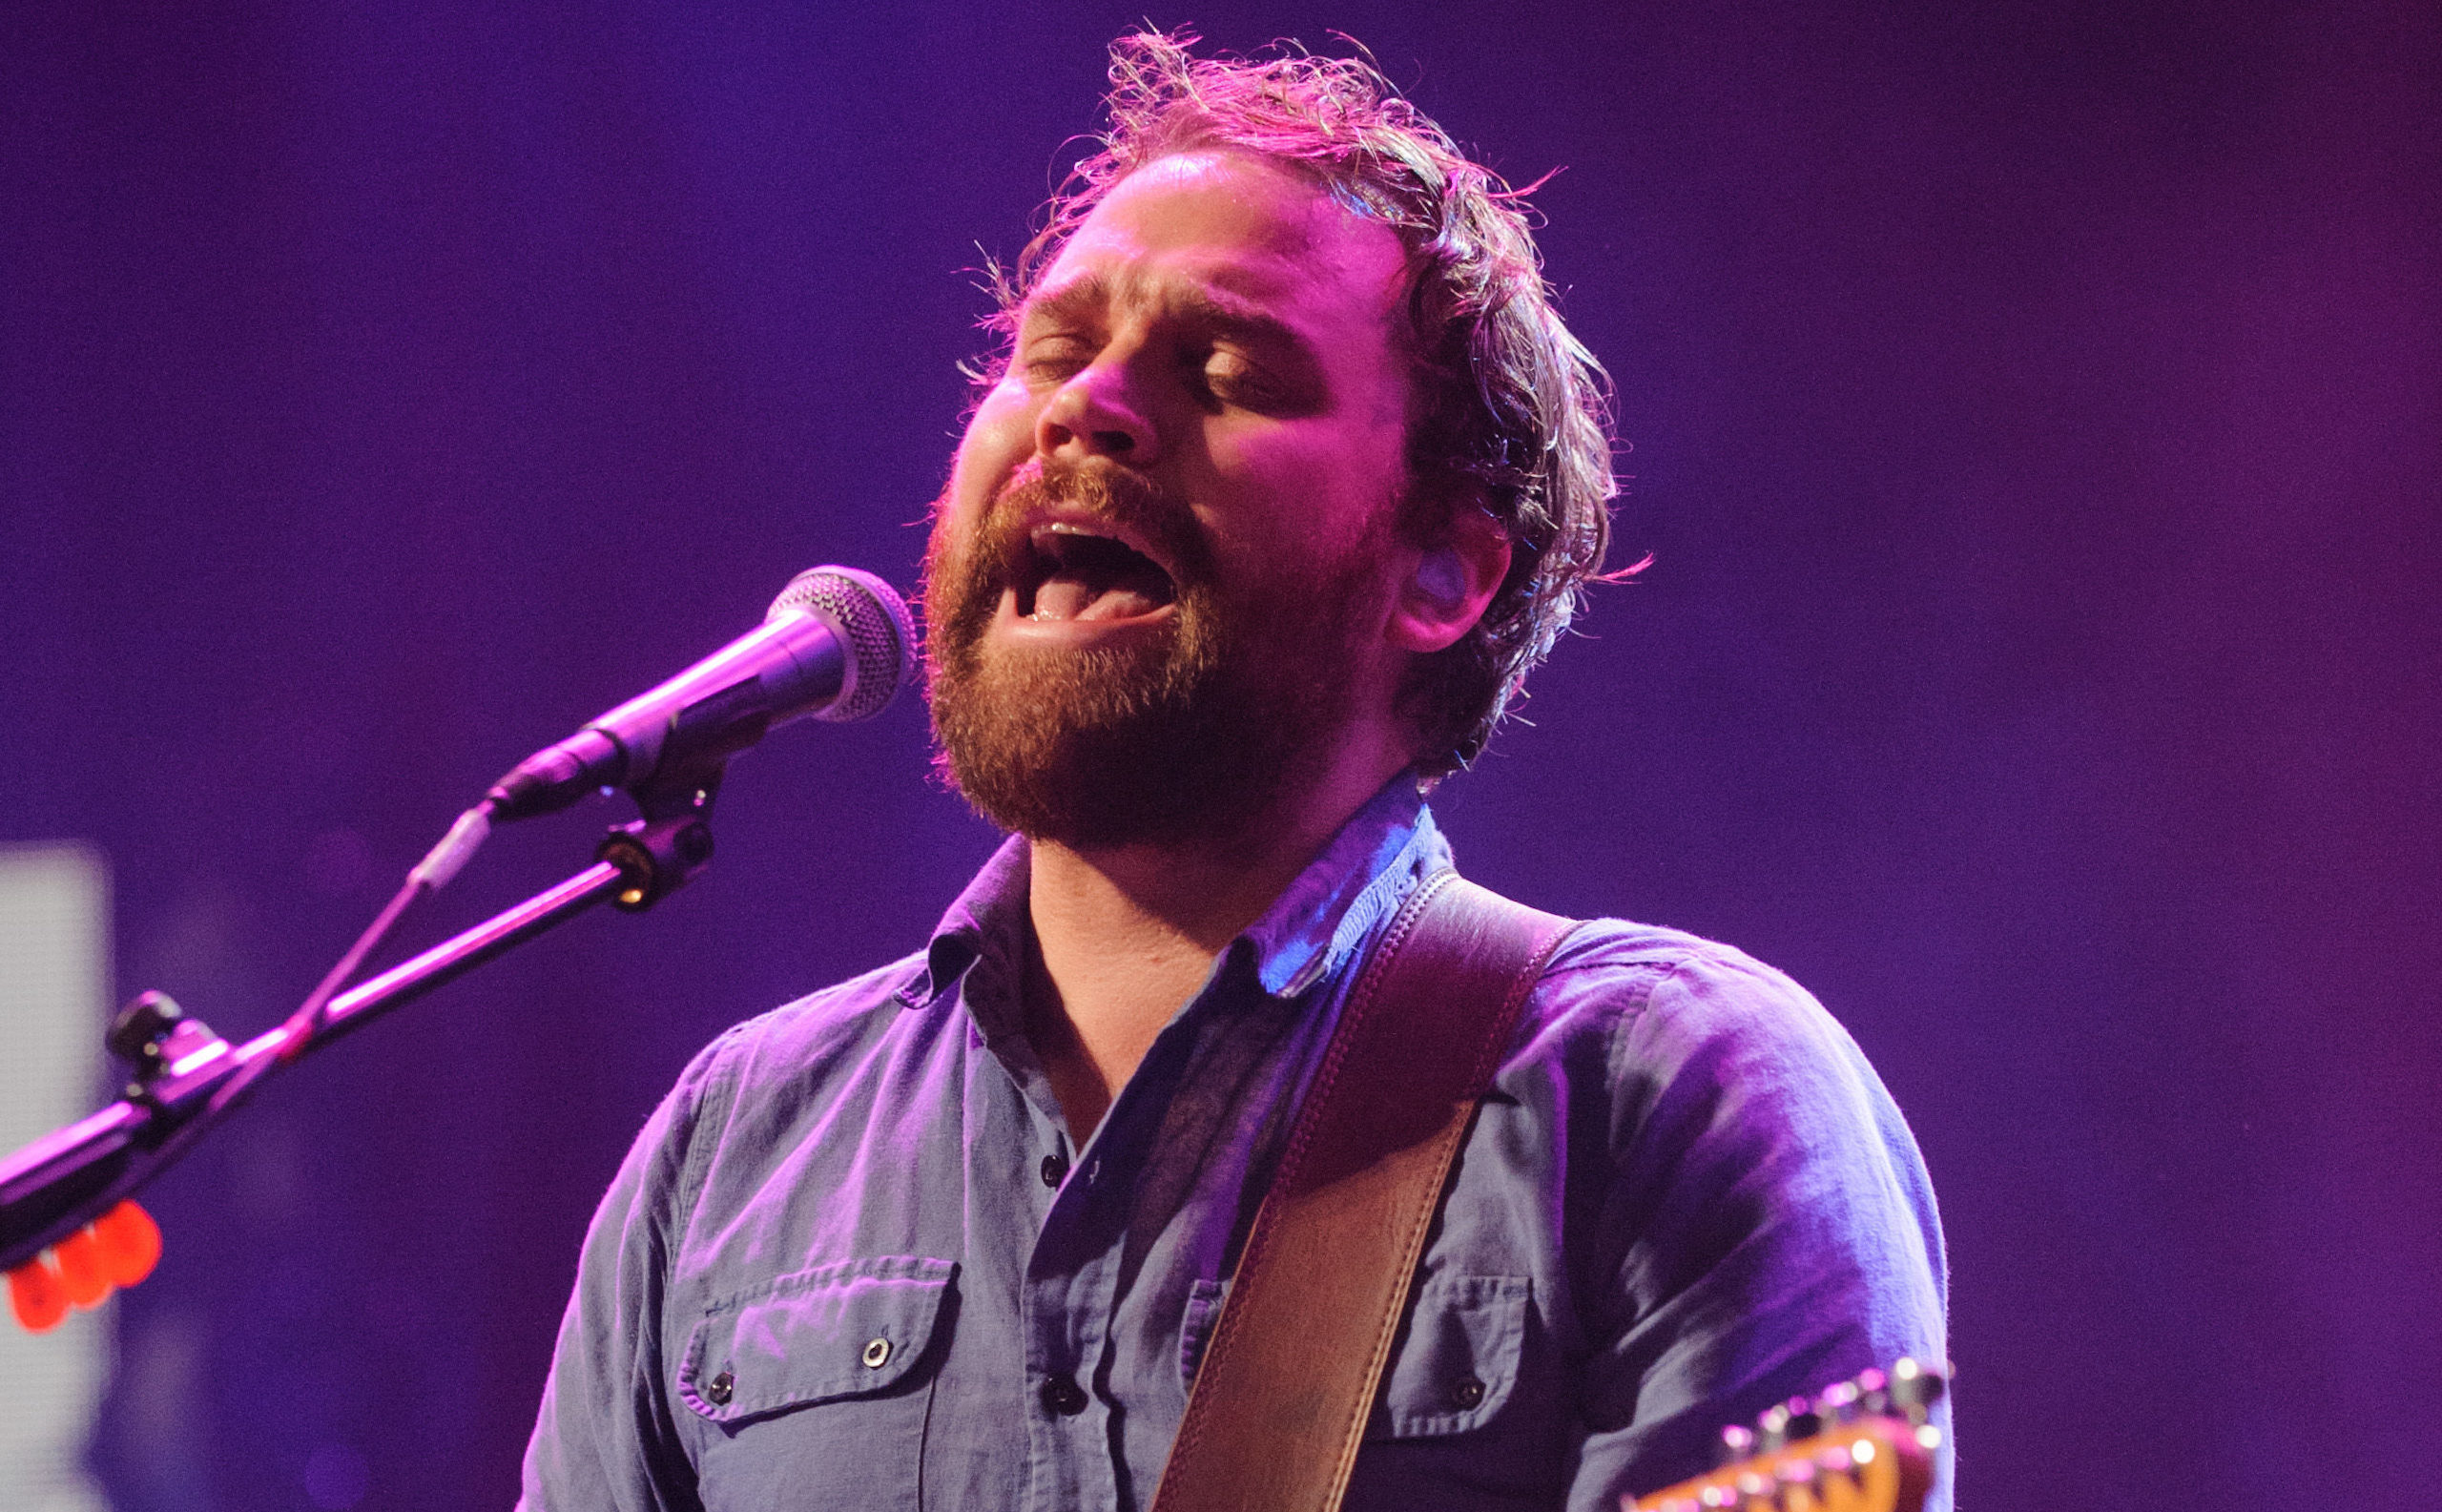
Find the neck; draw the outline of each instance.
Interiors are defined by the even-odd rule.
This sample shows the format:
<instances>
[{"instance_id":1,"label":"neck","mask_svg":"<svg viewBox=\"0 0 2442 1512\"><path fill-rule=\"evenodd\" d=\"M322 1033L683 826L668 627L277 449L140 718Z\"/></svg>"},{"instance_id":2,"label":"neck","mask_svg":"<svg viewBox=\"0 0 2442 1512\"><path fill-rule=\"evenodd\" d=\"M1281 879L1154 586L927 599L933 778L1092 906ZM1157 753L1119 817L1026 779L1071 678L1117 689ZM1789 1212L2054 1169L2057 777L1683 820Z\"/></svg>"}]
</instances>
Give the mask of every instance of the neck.
<instances>
[{"instance_id":1,"label":"neck","mask_svg":"<svg viewBox=\"0 0 2442 1512\"><path fill-rule=\"evenodd\" d=\"M1221 950L1264 914L1346 822L1409 759L1402 749L1346 751L1319 781L1308 783L1242 832L1179 844L1075 848L1042 840L1032 846L1029 903L1035 937L1026 966L1025 998L1028 1033L1058 1097L1074 1142L1086 1140L1163 1025L1203 984Z\"/></svg>"}]
</instances>

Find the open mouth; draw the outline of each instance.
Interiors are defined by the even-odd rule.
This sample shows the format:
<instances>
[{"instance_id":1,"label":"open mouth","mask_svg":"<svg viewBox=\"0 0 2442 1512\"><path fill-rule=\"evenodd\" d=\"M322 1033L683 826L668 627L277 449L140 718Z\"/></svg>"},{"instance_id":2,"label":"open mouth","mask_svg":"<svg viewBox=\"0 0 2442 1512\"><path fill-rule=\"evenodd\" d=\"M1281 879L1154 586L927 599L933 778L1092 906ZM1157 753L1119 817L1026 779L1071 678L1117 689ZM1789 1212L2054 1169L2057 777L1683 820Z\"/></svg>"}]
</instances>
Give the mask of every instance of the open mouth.
<instances>
[{"instance_id":1,"label":"open mouth","mask_svg":"<svg viewBox=\"0 0 2442 1512\"><path fill-rule=\"evenodd\" d=\"M1017 613L1035 621L1114 621L1152 615L1175 601L1176 590L1170 574L1151 559L1121 540L1073 522L1056 521L1038 525L1029 534L1026 557L1016 579Z\"/></svg>"}]
</instances>

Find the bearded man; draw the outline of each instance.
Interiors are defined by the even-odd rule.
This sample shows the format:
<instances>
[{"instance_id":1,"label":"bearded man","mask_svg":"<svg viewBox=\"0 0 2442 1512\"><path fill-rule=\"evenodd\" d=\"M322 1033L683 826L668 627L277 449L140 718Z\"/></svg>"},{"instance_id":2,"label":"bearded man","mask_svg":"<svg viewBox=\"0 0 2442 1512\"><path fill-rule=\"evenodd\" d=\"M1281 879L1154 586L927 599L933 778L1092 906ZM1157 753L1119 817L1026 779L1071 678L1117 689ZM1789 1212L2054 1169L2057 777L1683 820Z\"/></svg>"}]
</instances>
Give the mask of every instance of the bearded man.
<instances>
[{"instance_id":1,"label":"bearded man","mask_svg":"<svg viewBox=\"0 0 2442 1512\"><path fill-rule=\"evenodd\" d=\"M1364 65L1299 54L1198 61L1175 36L1117 43L1109 132L1005 281L1004 334L939 505L925 570L931 700L944 771L974 807L1013 833L918 954L730 1030L697 1058L644 1130L592 1226L525 1471L526 1507L1136 1507L1150 1501L1251 1222L1357 969L1402 900L1449 858L1421 795L1473 756L1600 567L1612 486L1600 370L1553 312L1519 201ZM1896 1357L1943 1357L1943 1257L1925 1172L1903 1123L1850 1039L1795 984L1732 950L1666 930L1605 920L1577 928L1543 968L1450 1179L1345 1505L1604 1508L1704 1468L1720 1426Z\"/></svg>"}]
</instances>

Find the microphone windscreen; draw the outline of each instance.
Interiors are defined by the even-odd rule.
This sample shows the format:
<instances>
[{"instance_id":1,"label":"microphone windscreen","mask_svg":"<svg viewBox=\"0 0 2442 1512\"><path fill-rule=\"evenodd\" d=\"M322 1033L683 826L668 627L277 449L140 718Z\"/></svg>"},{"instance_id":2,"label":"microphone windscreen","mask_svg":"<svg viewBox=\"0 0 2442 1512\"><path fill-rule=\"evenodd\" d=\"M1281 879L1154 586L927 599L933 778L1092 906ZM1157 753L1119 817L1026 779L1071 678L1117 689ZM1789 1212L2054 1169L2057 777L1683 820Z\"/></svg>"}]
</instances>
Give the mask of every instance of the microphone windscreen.
<instances>
[{"instance_id":1,"label":"microphone windscreen","mask_svg":"<svg viewBox=\"0 0 2442 1512\"><path fill-rule=\"evenodd\" d=\"M815 568L797 575L773 603L767 620L788 613L811 613L834 629L847 650L846 685L833 703L816 712L816 717L836 722L861 720L880 713L915 675L918 662L912 619L902 597L882 579L861 570L835 565Z\"/></svg>"}]
</instances>

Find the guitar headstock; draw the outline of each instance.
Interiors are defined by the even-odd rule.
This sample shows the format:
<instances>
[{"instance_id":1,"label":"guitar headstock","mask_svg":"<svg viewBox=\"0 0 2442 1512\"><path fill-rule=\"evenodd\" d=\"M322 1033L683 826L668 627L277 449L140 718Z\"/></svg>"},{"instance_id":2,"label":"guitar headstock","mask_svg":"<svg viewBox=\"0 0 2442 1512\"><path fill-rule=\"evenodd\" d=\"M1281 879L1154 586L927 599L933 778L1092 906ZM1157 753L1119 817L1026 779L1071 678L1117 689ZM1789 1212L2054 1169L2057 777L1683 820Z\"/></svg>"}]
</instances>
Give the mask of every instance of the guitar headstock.
<instances>
[{"instance_id":1,"label":"guitar headstock","mask_svg":"<svg viewBox=\"0 0 2442 1512\"><path fill-rule=\"evenodd\" d=\"M1941 1446L1940 1431L1926 1419L1947 1386L1948 1369L1902 1358L1889 1372L1871 1370L1812 1398L1799 1398L1765 1413L1753 1430L1737 1427L1724 1429L1725 1467L1640 1499L1623 1499L1623 1512L1919 1512L1933 1482L1934 1456Z\"/></svg>"}]
</instances>

